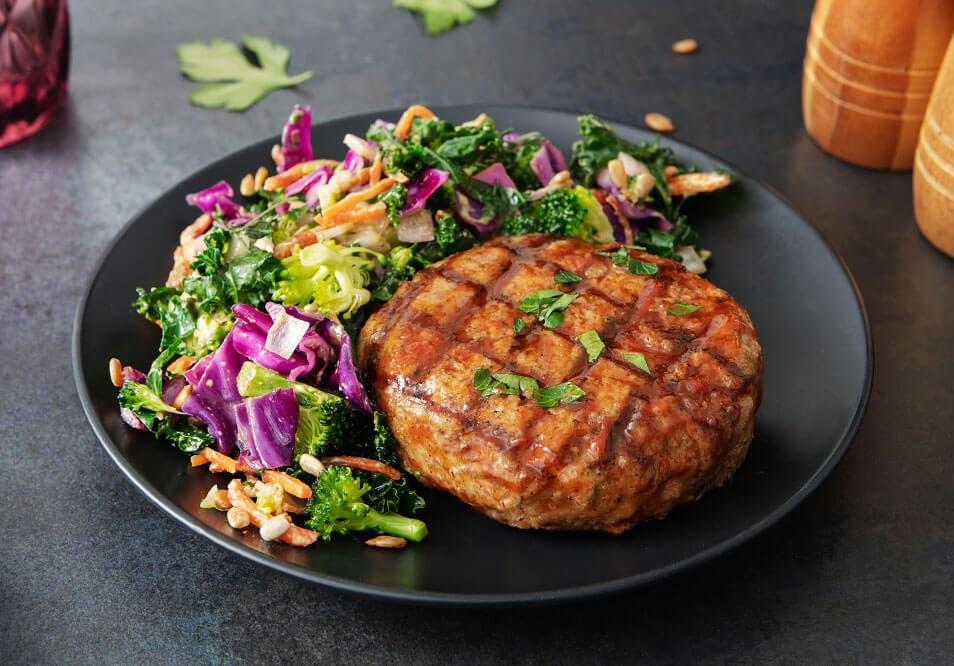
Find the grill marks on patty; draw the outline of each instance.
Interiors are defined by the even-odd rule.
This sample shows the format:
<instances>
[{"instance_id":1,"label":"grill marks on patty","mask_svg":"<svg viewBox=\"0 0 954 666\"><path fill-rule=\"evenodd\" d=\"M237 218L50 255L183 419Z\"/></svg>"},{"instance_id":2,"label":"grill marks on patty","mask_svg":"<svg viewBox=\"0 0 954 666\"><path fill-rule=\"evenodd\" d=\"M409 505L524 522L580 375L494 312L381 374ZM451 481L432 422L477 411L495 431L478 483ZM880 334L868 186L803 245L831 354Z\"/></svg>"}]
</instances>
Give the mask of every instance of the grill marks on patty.
<instances>
[{"instance_id":1,"label":"grill marks on patty","mask_svg":"<svg viewBox=\"0 0 954 666\"><path fill-rule=\"evenodd\" d=\"M660 270L653 276L634 275L593 251L615 249L537 235L499 239L440 262L422 272L369 321L361 337L361 357L380 402L402 424L391 423L399 442L421 438L439 443L412 457L435 471L424 470L424 480L453 491L454 478L473 480L476 474L514 494L483 488L460 496L494 514L553 485L570 501L597 513L600 499L598 476L611 468L633 466L632 486L648 488L643 498L636 492L604 528L613 531L640 502L666 507L668 489L652 486L660 479L693 474L724 454L745 407L734 404L741 393L751 390L754 373L761 374L761 357L749 317L727 294L670 261L637 252L632 255L657 264ZM471 384L476 367L531 376L543 387L571 380L588 394L577 402L543 410L532 399L506 395L482 396ZM520 301L534 289L555 289L580 295L564 312L564 323L552 330L544 328L535 315L519 311ZM576 338L588 330L596 330L607 347L593 365ZM624 359L624 352L642 352L653 372L650 376ZM697 303L703 308L680 317L667 312L674 303ZM552 278L562 268L583 277L581 282L557 285ZM528 325L520 336L514 334L513 318L522 318ZM664 449L676 442L687 450L672 458ZM574 527L569 523L528 520L529 525ZM711 480L704 474L693 483L703 489ZM398 401L398 414L388 404Z\"/></svg>"}]
</instances>

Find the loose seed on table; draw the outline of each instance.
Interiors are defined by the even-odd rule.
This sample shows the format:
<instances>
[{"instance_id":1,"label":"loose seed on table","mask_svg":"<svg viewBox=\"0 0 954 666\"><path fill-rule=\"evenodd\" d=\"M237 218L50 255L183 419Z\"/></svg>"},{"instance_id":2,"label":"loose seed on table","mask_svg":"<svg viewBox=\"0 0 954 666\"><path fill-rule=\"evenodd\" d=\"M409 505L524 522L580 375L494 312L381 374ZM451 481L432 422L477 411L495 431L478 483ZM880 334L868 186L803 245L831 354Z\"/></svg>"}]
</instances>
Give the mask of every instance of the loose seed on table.
<instances>
[{"instance_id":1,"label":"loose seed on table","mask_svg":"<svg viewBox=\"0 0 954 666\"><path fill-rule=\"evenodd\" d=\"M679 54L690 54L694 52L698 49L698 44L695 39L688 38L674 42L671 47L673 52Z\"/></svg>"},{"instance_id":2,"label":"loose seed on table","mask_svg":"<svg viewBox=\"0 0 954 666\"><path fill-rule=\"evenodd\" d=\"M655 131L660 132L670 132L674 130L674 125L670 118L664 115L653 112L646 114L644 120L646 125Z\"/></svg>"}]
</instances>

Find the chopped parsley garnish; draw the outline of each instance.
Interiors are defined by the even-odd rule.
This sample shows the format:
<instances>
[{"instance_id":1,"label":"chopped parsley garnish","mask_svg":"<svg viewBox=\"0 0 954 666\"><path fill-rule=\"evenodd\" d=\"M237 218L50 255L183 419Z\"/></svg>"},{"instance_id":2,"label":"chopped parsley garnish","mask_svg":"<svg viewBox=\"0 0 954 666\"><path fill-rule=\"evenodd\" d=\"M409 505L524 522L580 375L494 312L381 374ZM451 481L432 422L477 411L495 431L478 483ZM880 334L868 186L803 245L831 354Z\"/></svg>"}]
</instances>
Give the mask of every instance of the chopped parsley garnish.
<instances>
[{"instance_id":1,"label":"chopped parsley garnish","mask_svg":"<svg viewBox=\"0 0 954 666\"><path fill-rule=\"evenodd\" d=\"M566 404L577 400L585 395L584 391L572 382L566 382L556 385L536 390L534 395L537 405L544 408L556 407L559 404Z\"/></svg>"},{"instance_id":2,"label":"chopped parsley garnish","mask_svg":"<svg viewBox=\"0 0 954 666\"><path fill-rule=\"evenodd\" d=\"M519 336L524 330L526 326L526 322L519 318L514 318L513 325L514 330L515 334Z\"/></svg>"},{"instance_id":3,"label":"chopped parsley garnish","mask_svg":"<svg viewBox=\"0 0 954 666\"><path fill-rule=\"evenodd\" d=\"M669 313L676 316L681 316L693 313L701 308L701 305L677 303L673 303L668 309Z\"/></svg>"},{"instance_id":4,"label":"chopped parsley garnish","mask_svg":"<svg viewBox=\"0 0 954 666\"><path fill-rule=\"evenodd\" d=\"M658 265L652 262L640 260L629 255L628 249L633 249L642 250L641 246L622 246L613 252L594 252L594 254L611 258L615 264L627 268L632 274L647 275L652 275L658 273Z\"/></svg>"},{"instance_id":5,"label":"chopped parsley garnish","mask_svg":"<svg viewBox=\"0 0 954 666\"><path fill-rule=\"evenodd\" d=\"M473 383L475 388L482 392L483 396L488 396L496 392L511 395L521 395L526 398L534 397L538 406L546 408L568 403L575 401L584 396L585 392L570 381L541 389L535 379L525 376L507 373L491 373L487 368L479 367L475 369Z\"/></svg>"},{"instance_id":6,"label":"chopped parsley garnish","mask_svg":"<svg viewBox=\"0 0 954 666\"><path fill-rule=\"evenodd\" d=\"M539 387L537 381L531 377L508 373L491 373L487 368L479 367L475 369L473 384L476 389L482 391L485 396L497 392L513 395L522 395L529 398Z\"/></svg>"},{"instance_id":7,"label":"chopped parsley garnish","mask_svg":"<svg viewBox=\"0 0 954 666\"><path fill-rule=\"evenodd\" d=\"M627 352L623 355L625 360L648 374L652 374L649 366L643 354L638 352Z\"/></svg>"},{"instance_id":8,"label":"chopped parsley garnish","mask_svg":"<svg viewBox=\"0 0 954 666\"><path fill-rule=\"evenodd\" d=\"M560 270L553 278L554 282L565 284L578 282L582 281L583 278L567 270Z\"/></svg>"},{"instance_id":9,"label":"chopped parsley garnish","mask_svg":"<svg viewBox=\"0 0 954 666\"><path fill-rule=\"evenodd\" d=\"M560 325L564 319L562 312L579 297L575 294L571 294L551 289L538 289L527 294L521 302L520 307L521 311L532 314L536 313L545 328L553 329Z\"/></svg>"},{"instance_id":10,"label":"chopped parsley garnish","mask_svg":"<svg viewBox=\"0 0 954 666\"><path fill-rule=\"evenodd\" d=\"M291 77L287 75L286 70L290 56L288 48L262 37L242 36L242 46L256 56L258 67L249 61L236 43L221 39L213 39L209 44L199 41L179 44L177 50L181 72L190 79L206 83L190 93L190 100L194 105L206 108L224 107L230 111L242 111L250 107L272 90L297 85L313 76L310 71Z\"/></svg>"},{"instance_id":11,"label":"chopped parsley garnish","mask_svg":"<svg viewBox=\"0 0 954 666\"><path fill-rule=\"evenodd\" d=\"M580 343L586 351L589 363L594 363L605 348L605 345L595 330L589 330L579 336L578 339Z\"/></svg>"}]
</instances>

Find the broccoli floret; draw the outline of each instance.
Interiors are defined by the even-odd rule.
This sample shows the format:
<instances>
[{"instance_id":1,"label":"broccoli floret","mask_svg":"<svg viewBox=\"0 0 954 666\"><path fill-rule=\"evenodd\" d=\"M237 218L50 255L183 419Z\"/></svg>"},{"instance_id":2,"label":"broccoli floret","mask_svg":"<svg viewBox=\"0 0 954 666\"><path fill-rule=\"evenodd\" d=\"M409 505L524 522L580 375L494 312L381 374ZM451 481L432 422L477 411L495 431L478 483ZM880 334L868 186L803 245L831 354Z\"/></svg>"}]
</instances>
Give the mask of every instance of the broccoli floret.
<instances>
[{"instance_id":1,"label":"broccoli floret","mask_svg":"<svg viewBox=\"0 0 954 666\"><path fill-rule=\"evenodd\" d=\"M374 267L374 261L358 254L365 253L384 259L381 255L362 247L342 247L330 239L309 246L296 252L281 261L283 268L281 278L273 295L274 299L289 305L305 306L312 303L319 311L347 318L371 299L371 293L366 287L369 281L369 273Z\"/></svg>"},{"instance_id":2,"label":"broccoli floret","mask_svg":"<svg viewBox=\"0 0 954 666\"><path fill-rule=\"evenodd\" d=\"M294 451L296 460L304 453L319 457L340 453L344 446L355 441L364 435L366 417L353 410L345 399L330 395L331 399L313 407L300 406L298 427L296 432Z\"/></svg>"},{"instance_id":3,"label":"broccoli floret","mask_svg":"<svg viewBox=\"0 0 954 666\"><path fill-rule=\"evenodd\" d=\"M129 409L135 413L147 428L151 430L160 414L168 413L173 414L182 414L184 413L163 402L161 397L144 384L130 380L126 380L120 389L118 396L119 405Z\"/></svg>"},{"instance_id":4,"label":"broccoli floret","mask_svg":"<svg viewBox=\"0 0 954 666\"><path fill-rule=\"evenodd\" d=\"M217 349L233 325L234 319L228 310L216 309L210 312L201 312L195 321L195 328L192 334L183 341L188 353L197 357L201 357Z\"/></svg>"},{"instance_id":5,"label":"broccoli floret","mask_svg":"<svg viewBox=\"0 0 954 666\"><path fill-rule=\"evenodd\" d=\"M506 219L503 225L505 233L512 235L535 233L547 233L597 242L613 242L612 227L601 207L589 191L579 185L577 187L557 190L523 207L520 213Z\"/></svg>"},{"instance_id":6,"label":"broccoli floret","mask_svg":"<svg viewBox=\"0 0 954 666\"><path fill-rule=\"evenodd\" d=\"M294 447L295 460L305 452L318 457L339 453L345 445L358 445L371 440L368 416L351 409L347 400L304 383L290 380L275 372L250 361L243 365L237 377L236 383L240 394L245 397L255 397L265 395L278 388L292 388L299 403L299 418Z\"/></svg>"},{"instance_id":7,"label":"broccoli floret","mask_svg":"<svg viewBox=\"0 0 954 666\"><path fill-rule=\"evenodd\" d=\"M313 496L308 500L307 512L309 516L307 527L318 532L324 541L329 541L334 532L345 534L355 531L370 531L402 537L419 543L427 534L426 526L422 521L391 512L381 513L362 500L372 490L370 486L355 478L349 468L340 466L331 466L321 473L313 484Z\"/></svg>"}]
</instances>

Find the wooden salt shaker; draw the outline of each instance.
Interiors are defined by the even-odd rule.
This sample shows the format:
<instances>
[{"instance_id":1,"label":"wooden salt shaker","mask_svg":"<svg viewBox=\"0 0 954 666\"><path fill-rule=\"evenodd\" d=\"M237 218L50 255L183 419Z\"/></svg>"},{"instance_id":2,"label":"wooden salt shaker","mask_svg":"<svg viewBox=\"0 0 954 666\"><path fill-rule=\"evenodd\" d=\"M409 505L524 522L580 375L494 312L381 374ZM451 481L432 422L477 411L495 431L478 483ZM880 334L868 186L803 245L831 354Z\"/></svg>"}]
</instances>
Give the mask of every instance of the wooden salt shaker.
<instances>
[{"instance_id":1,"label":"wooden salt shaker","mask_svg":"<svg viewBox=\"0 0 954 666\"><path fill-rule=\"evenodd\" d=\"M803 116L807 131L824 150L851 163L878 169L905 170L912 168L918 134L940 63L954 29L954 2L950 0L817 0L813 13L806 48L803 77Z\"/></svg>"},{"instance_id":2,"label":"wooden salt shaker","mask_svg":"<svg viewBox=\"0 0 954 666\"><path fill-rule=\"evenodd\" d=\"M954 257L954 40L948 48L942 65L925 115L915 158L913 178L914 208L918 226L924 236L942 252Z\"/></svg>"}]
</instances>

